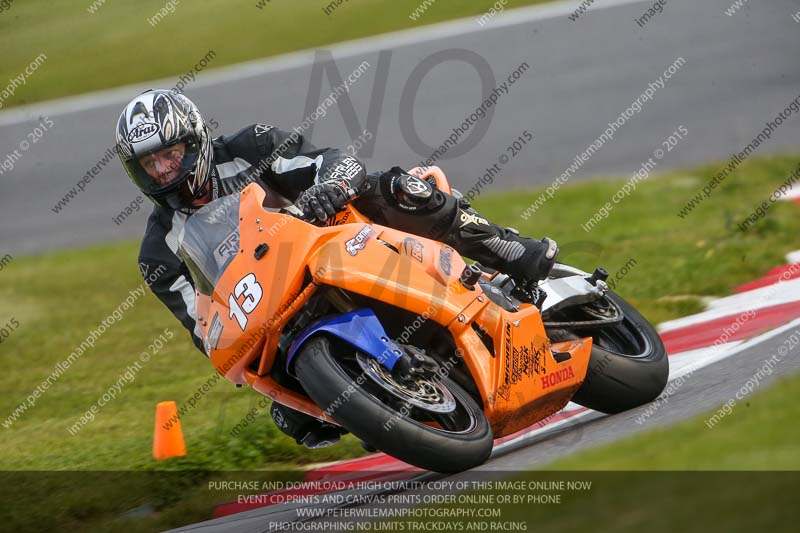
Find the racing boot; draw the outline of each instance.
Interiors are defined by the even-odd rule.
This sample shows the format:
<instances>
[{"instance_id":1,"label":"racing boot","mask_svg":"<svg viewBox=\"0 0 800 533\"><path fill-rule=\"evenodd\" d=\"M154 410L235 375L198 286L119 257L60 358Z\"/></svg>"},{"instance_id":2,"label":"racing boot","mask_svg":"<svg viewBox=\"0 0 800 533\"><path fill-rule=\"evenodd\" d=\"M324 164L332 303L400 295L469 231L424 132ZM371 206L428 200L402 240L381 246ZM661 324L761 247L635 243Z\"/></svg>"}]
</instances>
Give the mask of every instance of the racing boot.
<instances>
[{"instance_id":1,"label":"racing boot","mask_svg":"<svg viewBox=\"0 0 800 533\"><path fill-rule=\"evenodd\" d=\"M301 412L287 407L276 402L272 402L270 409L270 413L277 427L285 434L295 439L296 443L311 449L324 448L335 444L339 441L341 436L348 432L343 428L325 422Z\"/></svg>"},{"instance_id":2,"label":"racing boot","mask_svg":"<svg viewBox=\"0 0 800 533\"><path fill-rule=\"evenodd\" d=\"M483 265L510 275L523 285L530 285L548 276L555 263L559 248L555 240L545 237L540 240L520 236L518 231L512 228L502 227L489 221L472 208L465 199L459 197L459 204L453 225L443 241L452 246L460 253L477 261ZM458 197L458 192L454 191L454 195Z\"/></svg>"}]
</instances>

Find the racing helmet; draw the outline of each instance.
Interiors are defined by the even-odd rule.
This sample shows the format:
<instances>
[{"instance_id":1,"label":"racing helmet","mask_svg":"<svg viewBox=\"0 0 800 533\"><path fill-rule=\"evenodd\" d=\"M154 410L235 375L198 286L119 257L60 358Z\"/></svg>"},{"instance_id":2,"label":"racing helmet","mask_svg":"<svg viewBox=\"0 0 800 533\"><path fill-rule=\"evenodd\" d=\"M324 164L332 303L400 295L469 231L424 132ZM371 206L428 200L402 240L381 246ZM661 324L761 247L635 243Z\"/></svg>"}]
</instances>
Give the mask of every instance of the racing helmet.
<instances>
[{"instance_id":1,"label":"racing helmet","mask_svg":"<svg viewBox=\"0 0 800 533\"><path fill-rule=\"evenodd\" d=\"M137 96L126 105L118 120L116 131L116 150L123 166L132 181L156 205L178 210L190 209L193 201L201 198L208 192L212 163L212 148L209 128L196 106L191 100L181 94L161 89L151 89ZM162 161L160 154L165 153L169 156L167 169L162 165L157 168L152 160Z\"/></svg>"}]
</instances>

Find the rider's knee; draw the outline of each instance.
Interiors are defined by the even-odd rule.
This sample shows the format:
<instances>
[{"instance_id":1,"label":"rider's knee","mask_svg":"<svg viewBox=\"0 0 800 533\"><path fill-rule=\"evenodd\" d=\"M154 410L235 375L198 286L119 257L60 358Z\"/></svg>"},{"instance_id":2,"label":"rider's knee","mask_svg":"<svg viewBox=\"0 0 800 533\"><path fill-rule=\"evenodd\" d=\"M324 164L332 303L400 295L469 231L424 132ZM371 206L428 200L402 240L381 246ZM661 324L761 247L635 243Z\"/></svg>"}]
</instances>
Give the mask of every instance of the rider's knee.
<instances>
[{"instance_id":1,"label":"rider's knee","mask_svg":"<svg viewBox=\"0 0 800 533\"><path fill-rule=\"evenodd\" d=\"M381 193L385 199L391 206L408 213L428 214L442 210L449 204L454 203L451 196L437 189L428 181L409 174L398 167L394 168L380 176Z\"/></svg>"}]
</instances>

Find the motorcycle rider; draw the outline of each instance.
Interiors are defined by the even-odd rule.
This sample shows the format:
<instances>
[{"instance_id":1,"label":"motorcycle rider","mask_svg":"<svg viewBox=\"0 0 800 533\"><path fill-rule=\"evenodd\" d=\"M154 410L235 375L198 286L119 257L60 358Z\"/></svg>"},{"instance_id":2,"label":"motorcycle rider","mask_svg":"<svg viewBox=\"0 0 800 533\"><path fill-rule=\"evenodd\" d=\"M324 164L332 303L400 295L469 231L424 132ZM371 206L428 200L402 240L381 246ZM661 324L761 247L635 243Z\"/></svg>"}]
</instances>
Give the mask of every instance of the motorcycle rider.
<instances>
[{"instance_id":1,"label":"motorcycle rider","mask_svg":"<svg viewBox=\"0 0 800 533\"><path fill-rule=\"evenodd\" d=\"M116 146L121 163L133 182L155 205L147 224L138 259L142 276L157 268L164 271L149 287L191 333L195 345L205 353L195 318L195 291L189 271L178 252L178 236L188 216L211 200L238 192L253 181L302 211L307 221L326 221L349 202L376 223L442 242L484 265L505 272L524 284L545 278L554 264L558 249L553 239L536 240L520 236L515 230L499 226L481 217L459 193L447 194L399 168L368 174L360 160L333 148L318 149L298 133L285 131L264 123L247 126L231 136L211 138L209 128L193 101L174 91L151 89L133 98L123 109L116 126ZM271 412L279 429L310 448L334 443L344 430L273 402Z\"/></svg>"}]
</instances>

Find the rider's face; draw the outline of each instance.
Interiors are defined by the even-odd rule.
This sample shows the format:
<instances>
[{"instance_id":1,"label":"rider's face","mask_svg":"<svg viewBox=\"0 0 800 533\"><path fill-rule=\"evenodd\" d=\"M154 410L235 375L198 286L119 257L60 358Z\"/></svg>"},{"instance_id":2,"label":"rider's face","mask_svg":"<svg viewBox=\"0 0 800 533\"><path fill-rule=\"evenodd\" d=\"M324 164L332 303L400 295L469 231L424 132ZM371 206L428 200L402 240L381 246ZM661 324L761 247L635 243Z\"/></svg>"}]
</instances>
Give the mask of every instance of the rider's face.
<instances>
[{"instance_id":1,"label":"rider's face","mask_svg":"<svg viewBox=\"0 0 800 533\"><path fill-rule=\"evenodd\" d=\"M144 156L139 159L139 162L147 173L156 180L159 185L167 185L179 175L183 158L185 153L185 143L179 143L153 153Z\"/></svg>"}]
</instances>

